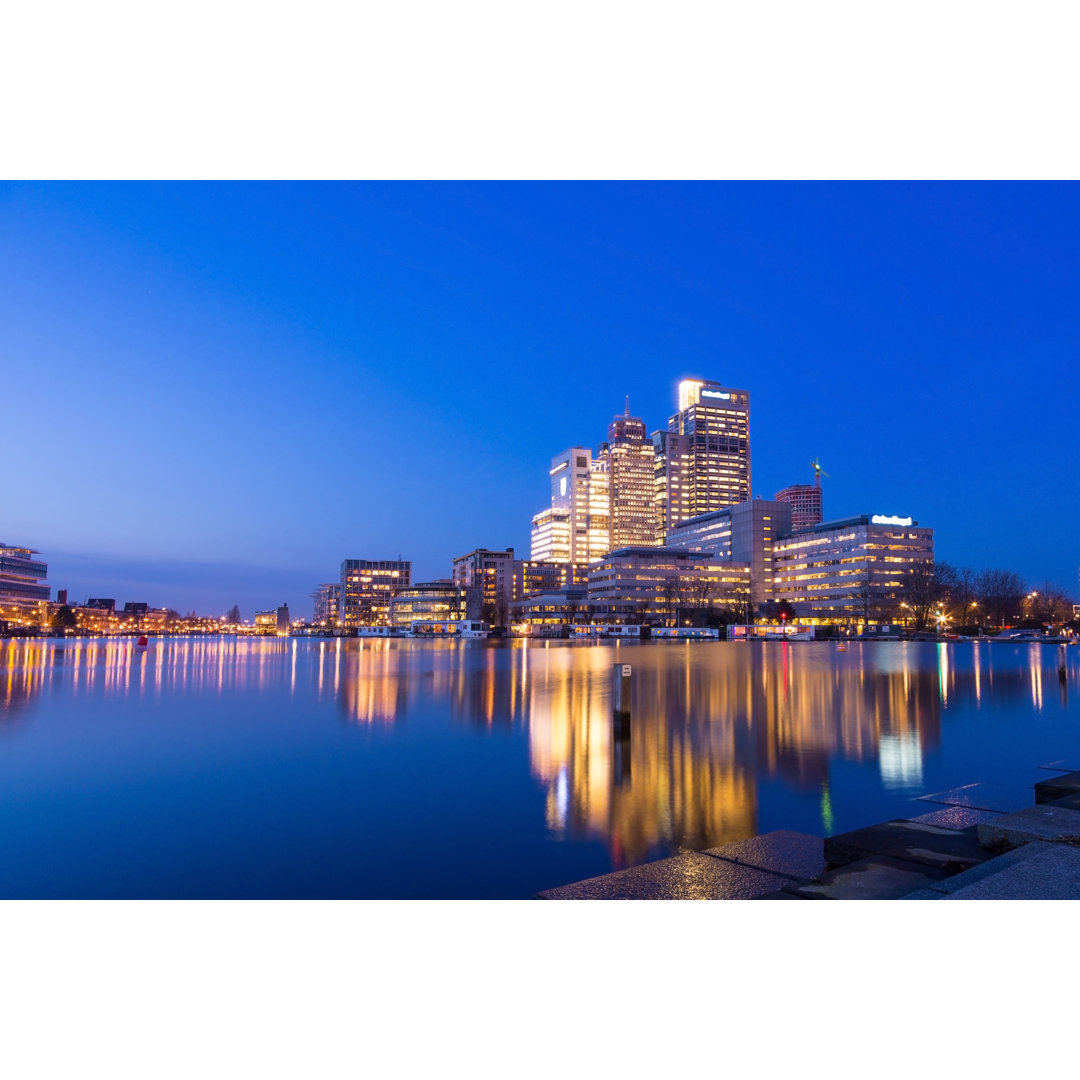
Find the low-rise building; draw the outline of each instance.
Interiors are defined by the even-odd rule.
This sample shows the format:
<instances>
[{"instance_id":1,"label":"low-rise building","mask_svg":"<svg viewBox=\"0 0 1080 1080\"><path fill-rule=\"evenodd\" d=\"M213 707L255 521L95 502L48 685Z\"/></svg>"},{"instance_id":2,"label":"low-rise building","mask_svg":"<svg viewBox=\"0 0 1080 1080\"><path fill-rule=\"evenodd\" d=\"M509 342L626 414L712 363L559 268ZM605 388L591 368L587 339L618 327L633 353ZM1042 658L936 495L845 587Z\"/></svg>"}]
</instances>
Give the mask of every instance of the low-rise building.
<instances>
[{"instance_id":1,"label":"low-rise building","mask_svg":"<svg viewBox=\"0 0 1080 1080\"><path fill-rule=\"evenodd\" d=\"M325 583L318 586L312 595L313 603L313 624L320 627L332 627L337 625L339 616L341 589L340 583Z\"/></svg>"},{"instance_id":2,"label":"low-rise building","mask_svg":"<svg viewBox=\"0 0 1080 1080\"><path fill-rule=\"evenodd\" d=\"M611 552L591 567L587 595L593 621L601 623L656 623L664 625L744 617L750 594L750 569L748 564L713 559L710 555L680 548L628 547Z\"/></svg>"},{"instance_id":3,"label":"low-rise building","mask_svg":"<svg viewBox=\"0 0 1080 1080\"><path fill-rule=\"evenodd\" d=\"M515 633L555 636L566 626L589 624L591 617L591 611L586 588L580 586L532 595L515 601L511 604L511 620Z\"/></svg>"},{"instance_id":4,"label":"low-rise building","mask_svg":"<svg viewBox=\"0 0 1080 1080\"><path fill-rule=\"evenodd\" d=\"M47 563L34 558L39 552L34 549L0 543L0 618L10 625L42 625L47 618L47 608L50 598L51 588L45 581L47 574Z\"/></svg>"},{"instance_id":5,"label":"low-rise building","mask_svg":"<svg viewBox=\"0 0 1080 1080\"><path fill-rule=\"evenodd\" d=\"M391 602L391 625L397 629L408 630L413 623L418 621L433 622L472 620L481 620L482 604L482 593L480 587L466 587L457 585L451 580L412 584L396 591Z\"/></svg>"},{"instance_id":6,"label":"low-rise building","mask_svg":"<svg viewBox=\"0 0 1080 1080\"><path fill-rule=\"evenodd\" d=\"M391 601L395 591L411 584L411 562L406 560L379 560L345 559L341 565L340 588L340 624L343 628L352 629L363 626L389 626Z\"/></svg>"},{"instance_id":7,"label":"low-rise building","mask_svg":"<svg viewBox=\"0 0 1080 1080\"><path fill-rule=\"evenodd\" d=\"M799 618L862 623L902 619L903 588L914 570L934 564L933 529L919 526L911 517L864 515L819 524L793 533L775 543L774 599L790 603Z\"/></svg>"}]
</instances>

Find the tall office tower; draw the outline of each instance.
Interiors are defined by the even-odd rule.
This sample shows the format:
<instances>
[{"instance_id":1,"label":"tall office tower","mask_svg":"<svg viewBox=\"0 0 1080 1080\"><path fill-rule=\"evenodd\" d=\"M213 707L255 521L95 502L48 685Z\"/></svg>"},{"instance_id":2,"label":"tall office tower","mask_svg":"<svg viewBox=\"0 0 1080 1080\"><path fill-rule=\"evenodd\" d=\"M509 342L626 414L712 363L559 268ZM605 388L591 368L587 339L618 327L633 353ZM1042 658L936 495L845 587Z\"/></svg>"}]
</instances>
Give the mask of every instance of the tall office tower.
<instances>
[{"instance_id":1,"label":"tall office tower","mask_svg":"<svg viewBox=\"0 0 1080 1080\"><path fill-rule=\"evenodd\" d=\"M774 501L790 503L792 513L792 528L796 529L816 525L823 520L822 488L818 485L797 484L789 486L775 494Z\"/></svg>"},{"instance_id":2,"label":"tall office tower","mask_svg":"<svg viewBox=\"0 0 1080 1080\"><path fill-rule=\"evenodd\" d=\"M714 381L684 379L678 386L678 412L670 418L667 439L659 438L663 433L653 435L658 460L663 450L665 469L662 513L657 514L667 527L680 521L742 502L750 499L750 465L749 396L748 391L728 388ZM671 434L680 436L676 443Z\"/></svg>"},{"instance_id":3,"label":"tall office tower","mask_svg":"<svg viewBox=\"0 0 1080 1080\"><path fill-rule=\"evenodd\" d=\"M551 480L551 506L532 517L531 559L535 561L587 563L602 557L608 550L610 534L610 490L606 462L593 459L590 449L578 446L570 448L553 458L549 473Z\"/></svg>"},{"instance_id":4,"label":"tall office tower","mask_svg":"<svg viewBox=\"0 0 1080 1080\"><path fill-rule=\"evenodd\" d=\"M684 496L683 483L687 467L686 438L674 432L661 430L653 433L652 438L654 450L654 526L656 543L663 545L668 532L688 517L687 502Z\"/></svg>"},{"instance_id":5,"label":"tall office tower","mask_svg":"<svg viewBox=\"0 0 1080 1080\"><path fill-rule=\"evenodd\" d=\"M608 477L610 492L610 532L608 550L629 546L648 546L657 544L654 502L654 481L655 455L652 441L648 438L644 421L630 415L628 397L624 414L615 418L608 428L608 441L597 456L604 464Z\"/></svg>"},{"instance_id":6,"label":"tall office tower","mask_svg":"<svg viewBox=\"0 0 1080 1080\"><path fill-rule=\"evenodd\" d=\"M411 562L407 560L377 560L345 559L341 565L340 588L340 625L346 628L362 626L390 626L390 603L394 590L411 584Z\"/></svg>"}]
</instances>

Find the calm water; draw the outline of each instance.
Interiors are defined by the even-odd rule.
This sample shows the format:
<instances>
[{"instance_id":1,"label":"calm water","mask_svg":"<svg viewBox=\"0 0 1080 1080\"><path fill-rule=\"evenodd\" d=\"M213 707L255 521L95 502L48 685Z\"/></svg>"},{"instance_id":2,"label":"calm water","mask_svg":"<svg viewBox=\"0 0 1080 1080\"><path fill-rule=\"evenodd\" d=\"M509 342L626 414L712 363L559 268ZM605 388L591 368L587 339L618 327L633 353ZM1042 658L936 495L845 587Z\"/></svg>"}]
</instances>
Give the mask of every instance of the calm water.
<instances>
[{"instance_id":1,"label":"calm water","mask_svg":"<svg viewBox=\"0 0 1080 1080\"><path fill-rule=\"evenodd\" d=\"M977 781L1017 788L1049 775L1036 766L1058 760L1080 768L1080 649L1070 649L1068 694L1058 681L1055 648L1039 645L874 643L839 649L828 643L572 643L252 640L162 639L141 650L130 641L0 641L0 895L7 897L216 897L527 898L537 891L691 848L711 847L782 827L821 835L940 808L915 798ZM630 739L617 739L610 717L610 668L616 660L634 665L634 713Z\"/></svg>"}]
</instances>

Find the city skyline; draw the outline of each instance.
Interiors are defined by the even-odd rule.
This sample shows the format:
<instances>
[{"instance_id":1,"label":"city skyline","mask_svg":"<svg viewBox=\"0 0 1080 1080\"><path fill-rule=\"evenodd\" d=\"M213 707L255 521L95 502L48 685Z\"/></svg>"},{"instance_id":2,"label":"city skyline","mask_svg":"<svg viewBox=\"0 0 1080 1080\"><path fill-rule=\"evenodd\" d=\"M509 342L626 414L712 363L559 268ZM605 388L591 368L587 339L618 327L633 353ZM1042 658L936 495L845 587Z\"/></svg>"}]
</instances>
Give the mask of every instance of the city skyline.
<instances>
[{"instance_id":1,"label":"city skyline","mask_svg":"<svg viewBox=\"0 0 1080 1080\"><path fill-rule=\"evenodd\" d=\"M10 400L29 404L6 420L26 467L7 471L0 495L0 539L41 550L53 588L209 611L239 603L245 613L287 601L296 612L346 558L412 560L415 581L449 577L452 559L478 547L529 552L529 522L547 496L547 463L565 446L598 447L627 396L650 432L667 427L678 382L690 376L746 388L753 398L753 495L812 482L811 460L823 462L826 519L867 512L909 514L934 525L939 559L980 568L1000 566L1076 589L1076 492L1069 473L1074 377L1071 244L1079 225L1069 185L752 185L18 185L0 187L2 318L11 358Z\"/></svg>"}]
</instances>

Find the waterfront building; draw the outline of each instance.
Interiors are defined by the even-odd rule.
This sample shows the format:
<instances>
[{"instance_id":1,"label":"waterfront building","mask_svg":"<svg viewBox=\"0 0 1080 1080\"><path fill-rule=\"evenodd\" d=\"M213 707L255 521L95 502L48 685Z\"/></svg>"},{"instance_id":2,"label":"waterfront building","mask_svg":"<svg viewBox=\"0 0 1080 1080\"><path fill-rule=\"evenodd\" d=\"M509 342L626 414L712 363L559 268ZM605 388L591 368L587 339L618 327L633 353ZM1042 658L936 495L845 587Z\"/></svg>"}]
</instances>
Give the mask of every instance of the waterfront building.
<instances>
[{"instance_id":1,"label":"waterfront building","mask_svg":"<svg viewBox=\"0 0 1080 1080\"><path fill-rule=\"evenodd\" d=\"M337 626L339 617L341 588L339 583L325 583L319 585L312 595L313 603L313 625L327 627Z\"/></svg>"},{"instance_id":2,"label":"waterfront building","mask_svg":"<svg viewBox=\"0 0 1080 1080\"><path fill-rule=\"evenodd\" d=\"M819 483L791 485L774 494L775 501L789 503L791 507L792 529L810 527L823 521L822 489Z\"/></svg>"},{"instance_id":3,"label":"waterfront building","mask_svg":"<svg viewBox=\"0 0 1080 1080\"><path fill-rule=\"evenodd\" d=\"M513 601L518 601L537 594L559 592L566 589L587 587L589 564L584 563L556 562L545 562L533 560L515 560L514 567Z\"/></svg>"},{"instance_id":4,"label":"waterfront building","mask_svg":"<svg viewBox=\"0 0 1080 1080\"><path fill-rule=\"evenodd\" d=\"M465 620L480 620L482 616L482 588L473 586L468 587L457 585L451 579L432 582L418 583L396 590L391 602L391 624L394 628L407 630L415 621L438 622L459 622Z\"/></svg>"},{"instance_id":5,"label":"waterfront building","mask_svg":"<svg viewBox=\"0 0 1080 1080\"><path fill-rule=\"evenodd\" d=\"M678 386L678 412L670 418L667 433L655 433L653 437L656 471L657 524L665 533L684 520L740 503L750 498L750 407L748 391L725 387L718 382L698 379L683 379Z\"/></svg>"},{"instance_id":6,"label":"waterfront building","mask_svg":"<svg viewBox=\"0 0 1080 1080\"><path fill-rule=\"evenodd\" d=\"M514 601L511 606L511 621L516 633L539 636L559 636L565 627L572 625L587 625L590 620L590 608L586 588L579 586L534 594Z\"/></svg>"},{"instance_id":7,"label":"waterfront building","mask_svg":"<svg viewBox=\"0 0 1080 1080\"><path fill-rule=\"evenodd\" d=\"M615 418L608 428L608 439L597 455L608 477L609 493L609 533L606 550L627 546L660 545L663 539L657 536L654 500L655 451L643 420L630 415L628 397L624 414Z\"/></svg>"},{"instance_id":8,"label":"waterfront building","mask_svg":"<svg viewBox=\"0 0 1080 1080\"><path fill-rule=\"evenodd\" d=\"M453 560L452 583L460 588L478 590L480 598L480 614L476 616L494 626L506 625L513 597L514 577L514 548L502 550L477 549Z\"/></svg>"},{"instance_id":9,"label":"waterfront building","mask_svg":"<svg viewBox=\"0 0 1080 1080\"><path fill-rule=\"evenodd\" d=\"M530 555L533 561L593 562L609 550L611 522L610 487L606 460L594 459L589 448L577 446L568 449L552 459L549 475L551 483L550 506L533 517Z\"/></svg>"},{"instance_id":10,"label":"waterfront building","mask_svg":"<svg viewBox=\"0 0 1080 1080\"><path fill-rule=\"evenodd\" d=\"M723 562L730 561L749 565L751 598L755 607L774 599L773 590L776 540L791 534L792 508L789 503L758 498L689 519L669 530L667 534L667 545L707 554L715 560Z\"/></svg>"},{"instance_id":11,"label":"waterfront building","mask_svg":"<svg viewBox=\"0 0 1080 1080\"><path fill-rule=\"evenodd\" d=\"M797 617L847 622L881 622L902 621L903 589L914 571L934 564L933 530L908 517L864 515L818 524L777 540L774 545L774 599L792 604Z\"/></svg>"},{"instance_id":12,"label":"waterfront building","mask_svg":"<svg viewBox=\"0 0 1080 1080\"><path fill-rule=\"evenodd\" d=\"M291 619L287 603L278 607L276 611L276 634L280 637L286 637L289 635Z\"/></svg>"},{"instance_id":13,"label":"waterfront building","mask_svg":"<svg viewBox=\"0 0 1080 1080\"><path fill-rule=\"evenodd\" d=\"M680 548L647 546L616 549L590 567L587 595L593 621L601 623L656 623L667 625L688 620L702 622L711 617L744 618L750 591L750 569L748 564L715 560L709 555Z\"/></svg>"},{"instance_id":14,"label":"waterfront building","mask_svg":"<svg viewBox=\"0 0 1080 1080\"><path fill-rule=\"evenodd\" d=\"M277 609L272 610L258 611L254 613L254 634L261 636L277 636L278 630L278 622Z\"/></svg>"},{"instance_id":15,"label":"waterfront building","mask_svg":"<svg viewBox=\"0 0 1080 1080\"><path fill-rule=\"evenodd\" d=\"M51 589L45 581L47 575L47 563L34 558L39 552L30 548L0 543L0 619L14 624L39 625L45 620Z\"/></svg>"},{"instance_id":16,"label":"waterfront building","mask_svg":"<svg viewBox=\"0 0 1080 1080\"><path fill-rule=\"evenodd\" d=\"M395 590L411 583L411 562L407 560L380 560L346 559L341 563L339 624L348 630L363 626L389 626L391 599Z\"/></svg>"}]
</instances>

